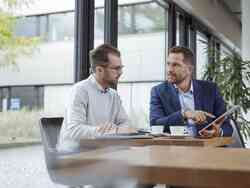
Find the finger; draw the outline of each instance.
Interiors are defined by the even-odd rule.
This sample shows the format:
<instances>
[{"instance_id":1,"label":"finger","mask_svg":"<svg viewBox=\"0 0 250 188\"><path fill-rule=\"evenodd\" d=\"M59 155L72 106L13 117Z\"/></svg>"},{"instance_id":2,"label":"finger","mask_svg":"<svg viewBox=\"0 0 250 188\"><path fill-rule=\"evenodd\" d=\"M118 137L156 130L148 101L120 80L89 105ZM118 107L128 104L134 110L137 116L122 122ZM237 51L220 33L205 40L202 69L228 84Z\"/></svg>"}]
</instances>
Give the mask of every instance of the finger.
<instances>
[{"instance_id":1,"label":"finger","mask_svg":"<svg viewBox=\"0 0 250 188\"><path fill-rule=\"evenodd\" d=\"M108 130L109 132L112 127L112 124L110 123L106 123L104 130L104 134L108 132Z\"/></svg>"},{"instance_id":2,"label":"finger","mask_svg":"<svg viewBox=\"0 0 250 188\"><path fill-rule=\"evenodd\" d=\"M101 134L104 134L106 131L108 123L107 122L103 124L101 124L99 131Z\"/></svg>"},{"instance_id":3,"label":"finger","mask_svg":"<svg viewBox=\"0 0 250 188\"><path fill-rule=\"evenodd\" d=\"M212 130L214 130L214 136L219 136L219 131L220 133L219 129L220 130L217 126L212 126Z\"/></svg>"},{"instance_id":4,"label":"finger","mask_svg":"<svg viewBox=\"0 0 250 188\"><path fill-rule=\"evenodd\" d=\"M206 121L206 116L204 112L200 112L200 118L202 123Z\"/></svg>"},{"instance_id":5,"label":"finger","mask_svg":"<svg viewBox=\"0 0 250 188\"><path fill-rule=\"evenodd\" d=\"M199 132L200 136L205 137L208 135L206 131L205 130L201 132Z\"/></svg>"},{"instance_id":6,"label":"finger","mask_svg":"<svg viewBox=\"0 0 250 188\"><path fill-rule=\"evenodd\" d=\"M104 130L104 125L100 125L97 129L97 132L101 134L103 134Z\"/></svg>"},{"instance_id":7,"label":"finger","mask_svg":"<svg viewBox=\"0 0 250 188\"><path fill-rule=\"evenodd\" d=\"M107 131L110 131L115 129L116 125L112 123L110 123L108 127Z\"/></svg>"},{"instance_id":8,"label":"finger","mask_svg":"<svg viewBox=\"0 0 250 188\"><path fill-rule=\"evenodd\" d=\"M217 136L216 135L216 129L212 129L210 130L206 130L207 133L209 137Z\"/></svg>"},{"instance_id":9,"label":"finger","mask_svg":"<svg viewBox=\"0 0 250 188\"><path fill-rule=\"evenodd\" d=\"M199 124L203 123L206 119L203 114L202 112L197 112L196 117L198 125Z\"/></svg>"},{"instance_id":10,"label":"finger","mask_svg":"<svg viewBox=\"0 0 250 188\"><path fill-rule=\"evenodd\" d=\"M212 114L208 112L204 112L205 115L212 118L216 118L217 117Z\"/></svg>"}]
</instances>

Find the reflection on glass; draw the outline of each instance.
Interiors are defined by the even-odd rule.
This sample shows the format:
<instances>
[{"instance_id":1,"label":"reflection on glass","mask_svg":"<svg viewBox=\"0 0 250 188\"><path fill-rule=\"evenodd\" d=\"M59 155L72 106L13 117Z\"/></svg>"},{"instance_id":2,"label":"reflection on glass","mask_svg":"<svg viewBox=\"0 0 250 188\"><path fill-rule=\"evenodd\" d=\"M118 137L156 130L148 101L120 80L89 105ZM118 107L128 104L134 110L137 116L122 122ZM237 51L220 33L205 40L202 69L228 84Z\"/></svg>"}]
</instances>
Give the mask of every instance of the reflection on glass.
<instances>
[{"instance_id":1,"label":"reflection on glass","mask_svg":"<svg viewBox=\"0 0 250 188\"><path fill-rule=\"evenodd\" d=\"M180 28L180 14L178 11L176 14L176 44L177 46L180 45L180 31L181 33Z\"/></svg>"},{"instance_id":2,"label":"reflection on glass","mask_svg":"<svg viewBox=\"0 0 250 188\"><path fill-rule=\"evenodd\" d=\"M15 30L15 34L19 36L31 37L36 36L40 37L42 41L38 46L39 50L35 51L32 55L25 57L20 56L16 60L18 63L18 71L13 70L13 67L7 67L1 70L0 78L2 85L0 83L0 127L1 131L0 136L5 141L10 139L17 140L21 137L25 139L38 139L40 134L38 132L38 120L43 113L53 116L62 116L64 112L66 93L68 93L70 83L73 83L74 77L74 24L74 10L66 11L64 13L60 12L51 13L40 15L34 15L25 17L17 18ZM0 138L0 143L3 141Z\"/></svg>"},{"instance_id":3,"label":"reflection on glass","mask_svg":"<svg viewBox=\"0 0 250 188\"><path fill-rule=\"evenodd\" d=\"M158 4L154 3L147 3L145 4L136 4L128 6L124 5L119 7L118 18L118 27L119 33L120 35L125 34L147 33L158 32L164 30L165 26L165 23L164 8L160 7Z\"/></svg>"},{"instance_id":4,"label":"reflection on glass","mask_svg":"<svg viewBox=\"0 0 250 188\"><path fill-rule=\"evenodd\" d=\"M18 36L32 37L37 36L38 36L37 26L38 18L36 17L24 17L22 18L18 18L16 22L15 34Z\"/></svg>"},{"instance_id":5,"label":"reflection on glass","mask_svg":"<svg viewBox=\"0 0 250 188\"><path fill-rule=\"evenodd\" d=\"M208 39L203 33L199 32L197 32L196 35L196 49L197 51L196 56L197 60L196 67L196 73L197 79L202 79L206 68L206 66L208 62Z\"/></svg>"},{"instance_id":6,"label":"reflection on glass","mask_svg":"<svg viewBox=\"0 0 250 188\"><path fill-rule=\"evenodd\" d=\"M74 36L74 13L72 12L68 13L60 14L55 14L49 15L49 40L52 41L66 41L73 40Z\"/></svg>"},{"instance_id":7,"label":"reflection on glass","mask_svg":"<svg viewBox=\"0 0 250 188\"><path fill-rule=\"evenodd\" d=\"M149 2L144 4L140 4L124 5L120 6L118 11L119 15L118 21L119 25L118 48L121 50L123 63L125 64L124 73L121 78L122 81L149 81L162 80L166 77L164 76L165 68L165 57L167 42L166 33L167 31L163 28L166 28L167 21L166 14L167 9L164 8L153 2Z\"/></svg>"},{"instance_id":8,"label":"reflection on glass","mask_svg":"<svg viewBox=\"0 0 250 188\"><path fill-rule=\"evenodd\" d=\"M152 1L150 2L145 2L135 3L126 5L126 4L119 5L118 14L118 29L119 33L118 38L118 47L121 52L123 64L125 65L122 76L118 85L118 92L121 96L124 105L134 126L139 127L143 127L145 128L149 126L148 116L149 114L149 109L150 91L153 85L155 85L165 79L165 68L167 39L167 9ZM138 82L144 82L142 83L136 83Z\"/></svg>"},{"instance_id":9,"label":"reflection on glass","mask_svg":"<svg viewBox=\"0 0 250 188\"><path fill-rule=\"evenodd\" d=\"M104 9L103 7L101 8L96 8L95 11L95 21L94 25L95 23L94 30L94 46L96 47L104 42Z\"/></svg>"},{"instance_id":10,"label":"reflection on glass","mask_svg":"<svg viewBox=\"0 0 250 188\"><path fill-rule=\"evenodd\" d=\"M160 83L161 82L153 82L149 83L120 83L118 86L118 92L121 97L123 104L124 107L130 118L132 125L132 126L142 128L149 128L149 112L150 94L151 88L156 85Z\"/></svg>"}]
</instances>

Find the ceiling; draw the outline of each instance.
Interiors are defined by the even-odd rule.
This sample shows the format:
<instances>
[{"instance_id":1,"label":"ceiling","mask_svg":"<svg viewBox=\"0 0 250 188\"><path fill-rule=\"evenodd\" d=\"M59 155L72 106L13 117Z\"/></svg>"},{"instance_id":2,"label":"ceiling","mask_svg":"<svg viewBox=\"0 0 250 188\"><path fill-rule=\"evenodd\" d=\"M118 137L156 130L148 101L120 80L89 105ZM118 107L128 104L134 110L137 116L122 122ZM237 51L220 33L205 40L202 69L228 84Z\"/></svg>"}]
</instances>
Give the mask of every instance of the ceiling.
<instances>
[{"instance_id":1,"label":"ceiling","mask_svg":"<svg viewBox=\"0 0 250 188\"><path fill-rule=\"evenodd\" d=\"M226 7L235 17L237 17L238 20L241 21L241 0L222 0L222 1Z\"/></svg>"}]
</instances>

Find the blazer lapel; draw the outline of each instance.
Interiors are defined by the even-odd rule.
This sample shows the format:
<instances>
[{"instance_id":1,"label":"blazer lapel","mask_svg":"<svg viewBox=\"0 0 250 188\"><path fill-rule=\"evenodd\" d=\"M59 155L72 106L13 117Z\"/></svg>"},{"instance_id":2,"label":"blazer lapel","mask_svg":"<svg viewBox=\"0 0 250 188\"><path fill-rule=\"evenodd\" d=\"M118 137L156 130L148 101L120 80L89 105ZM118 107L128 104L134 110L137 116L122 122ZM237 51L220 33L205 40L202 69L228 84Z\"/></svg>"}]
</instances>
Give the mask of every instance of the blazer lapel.
<instances>
[{"instance_id":1,"label":"blazer lapel","mask_svg":"<svg viewBox=\"0 0 250 188\"><path fill-rule=\"evenodd\" d=\"M181 110L181 106L180 102L177 88L175 88L172 84L171 87L171 95L169 95L169 101L171 101L171 106L173 107L173 111L177 111Z\"/></svg>"},{"instance_id":2,"label":"blazer lapel","mask_svg":"<svg viewBox=\"0 0 250 188\"><path fill-rule=\"evenodd\" d=\"M165 83L166 85L164 86L164 90L161 90L164 92L161 92L162 97L163 97L165 102L164 103L165 108L170 110L171 112L175 112L180 110L181 108L180 102L179 99L178 92L174 86L170 84L166 83Z\"/></svg>"},{"instance_id":3,"label":"blazer lapel","mask_svg":"<svg viewBox=\"0 0 250 188\"><path fill-rule=\"evenodd\" d=\"M171 100L174 107L174 110L177 111L181 110L181 106L179 97L178 92L176 88L173 88L174 92L173 90L174 96L175 97Z\"/></svg>"},{"instance_id":4,"label":"blazer lapel","mask_svg":"<svg viewBox=\"0 0 250 188\"><path fill-rule=\"evenodd\" d=\"M199 85L197 81L195 80L193 80L193 90L194 100L195 110L202 110L202 90Z\"/></svg>"}]
</instances>

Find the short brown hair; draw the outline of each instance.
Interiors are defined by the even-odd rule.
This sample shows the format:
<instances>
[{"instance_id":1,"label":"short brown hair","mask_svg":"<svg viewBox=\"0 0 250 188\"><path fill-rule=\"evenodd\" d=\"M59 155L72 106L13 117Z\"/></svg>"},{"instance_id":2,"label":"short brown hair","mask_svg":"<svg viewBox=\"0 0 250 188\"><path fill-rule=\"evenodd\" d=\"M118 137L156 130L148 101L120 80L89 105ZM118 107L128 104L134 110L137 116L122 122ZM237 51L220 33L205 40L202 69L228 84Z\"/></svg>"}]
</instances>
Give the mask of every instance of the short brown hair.
<instances>
[{"instance_id":1,"label":"short brown hair","mask_svg":"<svg viewBox=\"0 0 250 188\"><path fill-rule=\"evenodd\" d=\"M184 60L190 62L191 65L195 64L194 63L194 55L192 51L193 50L191 50L188 48L181 46L175 46L169 49L169 54L172 53L182 53L184 57Z\"/></svg>"},{"instance_id":2,"label":"short brown hair","mask_svg":"<svg viewBox=\"0 0 250 188\"><path fill-rule=\"evenodd\" d=\"M109 44L103 44L90 51L89 55L90 57L91 68L94 73L95 71L97 66L107 66L109 62L108 54L112 54L117 56L120 57L120 51L116 48Z\"/></svg>"}]
</instances>

